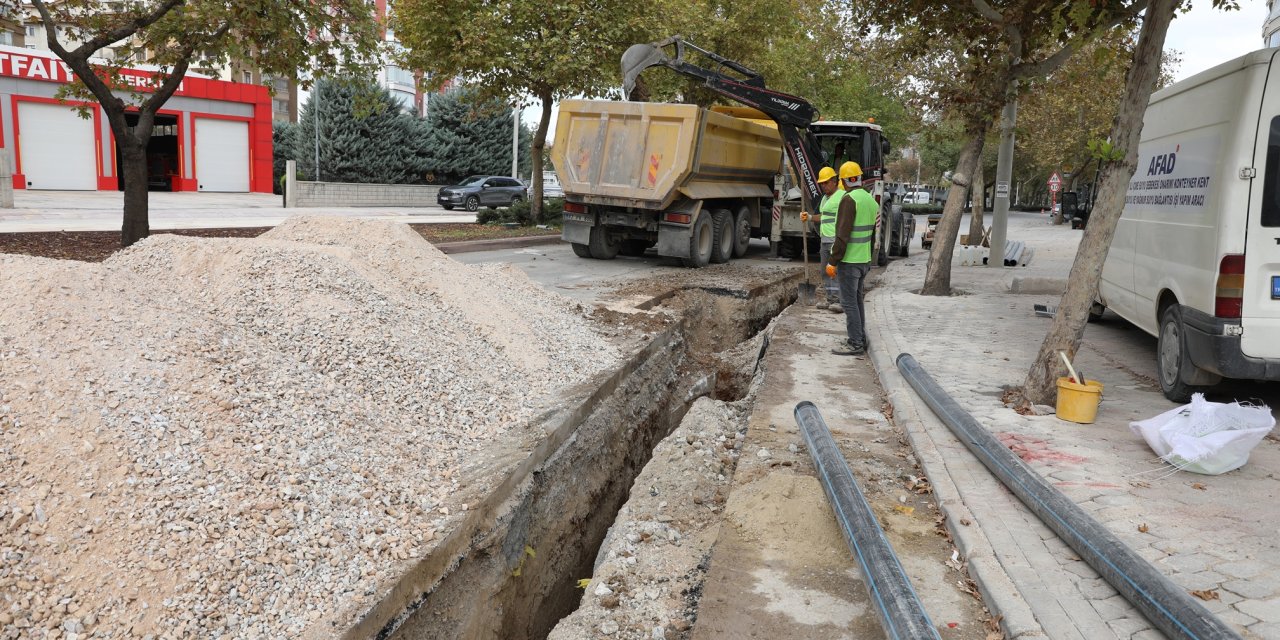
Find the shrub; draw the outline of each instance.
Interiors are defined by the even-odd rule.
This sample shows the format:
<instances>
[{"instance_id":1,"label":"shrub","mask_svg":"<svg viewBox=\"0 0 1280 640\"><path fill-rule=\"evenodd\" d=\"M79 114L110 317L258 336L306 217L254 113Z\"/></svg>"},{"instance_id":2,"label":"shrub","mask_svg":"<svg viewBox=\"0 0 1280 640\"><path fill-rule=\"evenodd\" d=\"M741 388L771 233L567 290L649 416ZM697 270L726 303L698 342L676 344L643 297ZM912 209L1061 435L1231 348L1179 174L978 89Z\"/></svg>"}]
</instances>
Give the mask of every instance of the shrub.
<instances>
[{"instance_id":1,"label":"shrub","mask_svg":"<svg viewBox=\"0 0 1280 640\"><path fill-rule=\"evenodd\" d=\"M943 210L943 204L906 204L901 207L904 212L914 215L929 214L941 214Z\"/></svg>"},{"instance_id":2,"label":"shrub","mask_svg":"<svg viewBox=\"0 0 1280 640\"><path fill-rule=\"evenodd\" d=\"M477 213L477 222L481 224L494 224L517 223L523 226L529 226L533 224L531 217L531 205L526 201L522 201L513 206L496 209L484 209ZM544 224L558 224L562 217L564 200L560 198L544 199L543 214Z\"/></svg>"}]
</instances>

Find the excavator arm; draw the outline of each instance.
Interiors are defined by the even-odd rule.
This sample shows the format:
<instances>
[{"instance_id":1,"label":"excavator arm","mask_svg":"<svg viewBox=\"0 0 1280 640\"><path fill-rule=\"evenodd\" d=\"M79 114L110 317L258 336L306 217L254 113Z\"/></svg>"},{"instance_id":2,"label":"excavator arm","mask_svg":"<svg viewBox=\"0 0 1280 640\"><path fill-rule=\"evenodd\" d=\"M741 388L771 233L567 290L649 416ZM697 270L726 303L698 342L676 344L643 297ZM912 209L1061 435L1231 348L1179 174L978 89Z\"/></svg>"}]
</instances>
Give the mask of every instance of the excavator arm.
<instances>
[{"instance_id":1,"label":"excavator arm","mask_svg":"<svg viewBox=\"0 0 1280 640\"><path fill-rule=\"evenodd\" d=\"M674 36L661 41L630 46L621 59L624 82L624 94L629 96L641 71L654 66L665 66L677 72L703 81L708 88L721 95L759 110L775 121L783 141L784 150L799 180L804 211L813 212L822 195L815 177L822 160L816 137L806 129L818 116L817 110L807 101L796 96L766 89L764 78L756 71L685 41L681 36ZM686 50L693 50L715 63L719 69L709 68L692 63L686 57ZM728 70L742 77L732 77L720 69ZM674 47L674 58L663 50Z\"/></svg>"}]
</instances>

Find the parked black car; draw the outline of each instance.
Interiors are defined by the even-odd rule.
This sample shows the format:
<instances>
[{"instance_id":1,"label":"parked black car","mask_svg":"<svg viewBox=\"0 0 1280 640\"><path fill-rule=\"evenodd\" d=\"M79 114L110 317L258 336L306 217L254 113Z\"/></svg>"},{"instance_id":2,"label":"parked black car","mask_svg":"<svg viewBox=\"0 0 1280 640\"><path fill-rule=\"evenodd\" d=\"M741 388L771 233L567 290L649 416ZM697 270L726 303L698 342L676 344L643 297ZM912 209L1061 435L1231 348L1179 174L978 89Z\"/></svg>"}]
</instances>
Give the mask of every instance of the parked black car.
<instances>
[{"instance_id":1,"label":"parked black car","mask_svg":"<svg viewBox=\"0 0 1280 640\"><path fill-rule=\"evenodd\" d=\"M490 207L509 206L527 199L527 187L514 178L498 176L470 176L457 185L446 186L439 189L437 201L444 209L451 210L456 207L463 207L468 211L477 211L482 205Z\"/></svg>"}]
</instances>

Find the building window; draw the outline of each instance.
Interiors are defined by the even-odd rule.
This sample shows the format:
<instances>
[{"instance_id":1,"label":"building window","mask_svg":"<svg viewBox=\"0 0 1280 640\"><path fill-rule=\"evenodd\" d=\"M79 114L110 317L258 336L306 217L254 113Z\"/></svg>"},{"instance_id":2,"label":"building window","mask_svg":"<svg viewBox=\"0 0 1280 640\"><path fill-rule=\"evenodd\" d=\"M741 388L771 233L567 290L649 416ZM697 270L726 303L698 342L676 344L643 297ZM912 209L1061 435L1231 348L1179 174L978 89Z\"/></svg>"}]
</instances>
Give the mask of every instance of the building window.
<instances>
[{"instance_id":1,"label":"building window","mask_svg":"<svg viewBox=\"0 0 1280 640\"><path fill-rule=\"evenodd\" d=\"M35 37L37 34L37 30L36 26L32 25L28 25L26 28L26 36L31 37Z\"/></svg>"},{"instance_id":2,"label":"building window","mask_svg":"<svg viewBox=\"0 0 1280 640\"><path fill-rule=\"evenodd\" d=\"M253 80L252 79L252 73L249 71L242 71L242 82L246 84L252 84Z\"/></svg>"}]
</instances>

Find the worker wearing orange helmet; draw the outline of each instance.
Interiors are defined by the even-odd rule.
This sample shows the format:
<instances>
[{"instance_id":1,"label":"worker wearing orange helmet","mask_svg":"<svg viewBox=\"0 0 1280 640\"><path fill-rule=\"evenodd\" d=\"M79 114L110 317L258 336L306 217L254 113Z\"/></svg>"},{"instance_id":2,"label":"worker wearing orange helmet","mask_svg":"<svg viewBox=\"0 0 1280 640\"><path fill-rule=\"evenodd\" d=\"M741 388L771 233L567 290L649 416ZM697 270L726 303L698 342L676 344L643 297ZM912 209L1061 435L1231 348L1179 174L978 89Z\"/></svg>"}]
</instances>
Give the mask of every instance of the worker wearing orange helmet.
<instances>
[{"instance_id":1,"label":"worker wearing orange helmet","mask_svg":"<svg viewBox=\"0 0 1280 640\"><path fill-rule=\"evenodd\" d=\"M861 356L866 353L865 314L864 307L865 281L871 267L872 243L878 220L878 205L872 195L863 188L862 169L856 162L850 161L841 165L839 177L849 196L841 201L837 216L834 242L825 269L827 275L837 280L840 294L840 303L845 313L847 339L832 352L839 355Z\"/></svg>"}]
</instances>

